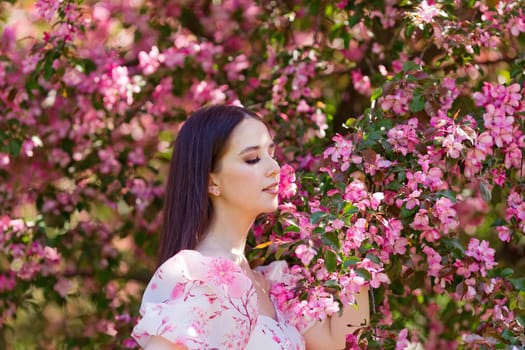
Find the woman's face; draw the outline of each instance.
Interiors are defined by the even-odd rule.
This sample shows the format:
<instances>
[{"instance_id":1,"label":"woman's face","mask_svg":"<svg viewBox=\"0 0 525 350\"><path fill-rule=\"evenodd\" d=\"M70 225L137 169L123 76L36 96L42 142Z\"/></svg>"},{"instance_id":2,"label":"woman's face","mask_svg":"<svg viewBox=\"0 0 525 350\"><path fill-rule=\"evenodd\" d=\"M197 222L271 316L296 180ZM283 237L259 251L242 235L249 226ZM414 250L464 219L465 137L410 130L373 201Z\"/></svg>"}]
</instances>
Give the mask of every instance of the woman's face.
<instances>
[{"instance_id":1,"label":"woman's face","mask_svg":"<svg viewBox=\"0 0 525 350\"><path fill-rule=\"evenodd\" d=\"M227 143L225 151L219 161L215 171L210 174L210 193L215 208L219 212L224 209L232 211L236 213L255 217L260 214L276 210L278 205L278 193L280 173L280 167L273 157L275 146L266 126L261 122L252 118L246 118L235 127ZM220 192L218 196L213 194L214 189Z\"/></svg>"}]
</instances>

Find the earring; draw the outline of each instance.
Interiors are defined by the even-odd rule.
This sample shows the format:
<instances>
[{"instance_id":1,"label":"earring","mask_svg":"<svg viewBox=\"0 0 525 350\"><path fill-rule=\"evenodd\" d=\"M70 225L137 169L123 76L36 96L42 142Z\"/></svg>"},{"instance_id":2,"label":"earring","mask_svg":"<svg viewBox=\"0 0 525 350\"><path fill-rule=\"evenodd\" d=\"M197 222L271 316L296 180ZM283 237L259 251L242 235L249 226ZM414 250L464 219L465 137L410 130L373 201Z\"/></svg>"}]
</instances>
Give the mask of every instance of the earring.
<instances>
[{"instance_id":1,"label":"earring","mask_svg":"<svg viewBox=\"0 0 525 350\"><path fill-rule=\"evenodd\" d=\"M218 197L219 195L220 197L220 191L217 187L213 187L209 189L209 192L213 195Z\"/></svg>"}]
</instances>

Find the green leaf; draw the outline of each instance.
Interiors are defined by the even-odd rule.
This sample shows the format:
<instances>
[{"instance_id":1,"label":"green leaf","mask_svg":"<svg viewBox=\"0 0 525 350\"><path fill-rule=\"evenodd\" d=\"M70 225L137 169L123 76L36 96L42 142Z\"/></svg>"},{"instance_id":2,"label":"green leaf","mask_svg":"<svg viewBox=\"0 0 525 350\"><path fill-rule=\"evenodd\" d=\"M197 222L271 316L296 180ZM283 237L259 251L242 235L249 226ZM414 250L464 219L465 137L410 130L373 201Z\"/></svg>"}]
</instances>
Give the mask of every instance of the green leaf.
<instances>
[{"instance_id":1,"label":"green leaf","mask_svg":"<svg viewBox=\"0 0 525 350\"><path fill-rule=\"evenodd\" d=\"M444 190L442 191L436 192L436 195L442 195L439 197L446 197L452 201L454 204L457 200L455 194L450 190Z\"/></svg>"},{"instance_id":2,"label":"green leaf","mask_svg":"<svg viewBox=\"0 0 525 350\"><path fill-rule=\"evenodd\" d=\"M370 98L371 103L372 102L379 98L382 94L383 92L382 87L380 87L376 89L375 90L372 94Z\"/></svg>"},{"instance_id":3,"label":"green leaf","mask_svg":"<svg viewBox=\"0 0 525 350\"><path fill-rule=\"evenodd\" d=\"M407 38L409 38L415 29L415 25L411 23L409 23L406 28L405 33Z\"/></svg>"},{"instance_id":4,"label":"green leaf","mask_svg":"<svg viewBox=\"0 0 525 350\"><path fill-rule=\"evenodd\" d=\"M525 316L519 315L517 317L516 315L516 320L518 324L522 327L525 327Z\"/></svg>"},{"instance_id":5,"label":"green leaf","mask_svg":"<svg viewBox=\"0 0 525 350\"><path fill-rule=\"evenodd\" d=\"M403 295L404 291L404 287L402 283L398 281L394 281L389 286L393 293L397 295Z\"/></svg>"},{"instance_id":6,"label":"green leaf","mask_svg":"<svg viewBox=\"0 0 525 350\"><path fill-rule=\"evenodd\" d=\"M19 156L22 146L21 142L17 140L10 140L8 145L9 149L9 153L15 157Z\"/></svg>"},{"instance_id":7,"label":"green leaf","mask_svg":"<svg viewBox=\"0 0 525 350\"><path fill-rule=\"evenodd\" d=\"M324 253L325 265L326 268L329 273L330 271L330 273L335 271L337 267L337 258L336 254L332 251L327 249Z\"/></svg>"},{"instance_id":8,"label":"green leaf","mask_svg":"<svg viewBox=\"0 0 525 350\"><path fill-rule=\"evenodd\" d=\"M288 225L290 226L286 227L285 232L300 232L300 227L299 227L295 225Z\"/></svg>"},{"instance_id":9,"label":"green leaf","mask_svg":"<svg viewBox=\"0 0 525 350\"><path fill-rule=\"evenodd\" d=\"M511 268L508 267L501 270L497 270L497 275L501 277L506 278L514 274L514 270Z\"/></svg>"},{"instance_id":10,"label":"green leaf","mask_svg":"<svg viewBox=\"0 0 525 350\"><path fill-rule=\"evenodd\" d=\"M313 229L312 233L316 235L320 235L324 234L325 230L321 227L317 227Z\"/></svg>"},{"instance_id":11,"label":"green leaf","mask_svg":"<svg viewBox=\"0 0 525 350\"><path fill-rule=\"evenodd\" d=\"M363 268L361 268L356 271L357 275L358 275L368 281L371 279L371 276L369 271Z\"/></svg>"},{"instance_id":12,"label":"green leaf","mask_svg":"<svg viewBox=\"0 0 525 350\"><path fill-rule=\"evenodd\" d=\"M310 221L313 224L317 224L325 215L325 213L321 211L319 211L311 214Z\"/></svg>"},{"instance_id":13,"label":"green leaf","mask_svg":"<svg viewBox=\"0 0 525 350\"><path fill-rule=\"evenodd\" d=\"M335 249L339 249L340 247L340 242L337 233L333 231L329 232L326 232L322 237L321 236L323 244L333 247Z\"/></svg>"},{"instance_id":14,"label":"green leaf","mask_svg":"<svg viewBox=\"0 0 525 350\"><path fill-rule=\"evenodd\" d=\"M345 215L358 213L359 211L359 210L356 206L349 202L347 202L343 210L343 214Z\"/></svg>"},{"instance_id":15,"label":"green leaf","mask_svg":"<svg viewBox=\"0 0 525 350\"><path fill-rule=\"evenodd\" d=\"M403 71L406 72L414 70L419 70L420 66L412 61L407 61L403 63Z\"/></svg>"},{"instance_id":16,"label":"green leaf","mask_svg":"<svg viewBox=\"0 0 525 350\"><path fill-rule=\"evenodd\" d=\"M336 290L341 290L341 286L339 285L337 281L333 280L328 280L323 283L323 285L324 287L338 289Z\"/></svg>"},{"instance_id":17,"label":"green leaf","mask_svg":"<svg viewBox=\"0 0 525 350\"><path fill-rule=\"evenodd\" d=\"M422 96L420 91L418 90L414 90L413 98L411 102L410 103L410 111L413 112L418 112L424 109L425 101L424 97Z\"/></svg>"},{"instance_id":18,"label":"green leaf","mask_svg":"<svg viewBox=\"0 0 525 350\"><path fill-rule=\"evenodd\" d=\"M523 278L509 278L508 280L513 284L514 288L515 288L520 291L525 292L525 277L521 277Z\"/></svg>"},{"instance_id":19,"label":"green leaf","mask_svg":"<svg viewBox=\"0 0 525 350\"><path fill-rule=\"evenodd\" d=\"M491 227L504 226L508 224L508 223L505 219L501 218L496 218L491 225Z\"/></svg>"},{"instance_id":20,"label":"green leaf","mask_svg":"<svg viewBox=\"0 0 525 350\"><path fill-rule=\"evenodd\" d=\"M401 209L401 217L402 219L406 219L411 217L415 215L415 214L418 209L417 205L415 208L414 208L410 210L403 206Z\"/></svg>"},{"instance_id":21,"label":"green leaf","mask_svg":"<svg viewBox=\"0 0 525 350\"><path fill-rule=\"evenodd\" d=\"M361 261L361 259L355 256L350 256L346 258L345 258L343 262L343 266L346 268L350 267L348 266L353 266L357 264Z\"/></svg>"},{"instance_id":22,"label":"green leaf","mask_svg":"<svg viewBox=\"0 0 525 350\"><path fill-rule=\"evenodd\" d=\"M355 15L351 16L348 21L348 27L351 28L361 21L362 17L362 12L360 11L356 11Z\"/></svg>"},{"instance_id":23,"label":"green leaf","mask_svg":"<svg viewBox=\"0 0 525 350\"><path fill-rule=\"evenodd\" d=\"M375 263L380 265L381 263L380 259L376 256L372 254L367 254L366 257L367 258L372 261L375 262Z\"/></svg>"},{"instance_id":24,"label":"green leaf","mask_svg":"<svg viewBox=\"0 0 525 350\"><path fill-rule=\"evenodd\" d=\"M54 73L53 64L54 59L54 55L51 55L53 56L47 58L44 65L43 69L44 73L44 79L48 81L50 80Z\"/></svg>"},{"instance_id":25,"label":"green leaf","mask_svg":"<svg viewBox=\"0 0 525 350\"><path fill-rule=\"evenodd\" d=\"M442 241L446 248L450 251L451 251L451 255L455 258L459 258L459 259L463 257L465 253L465 249L458 239L448 239L446 238L442 240Z\"/></svg>"},{"instance_id":26,"label":"green leaf","mask_svg":"<svg viewBox=\"0 0 525 350\"><path fill-rule=\"evenodd\" d=\"M501 334L502 338L507 340L511 342L513 342L515 338L514 334L508 329L505 329Z\"/></svg>"}]
</instances>

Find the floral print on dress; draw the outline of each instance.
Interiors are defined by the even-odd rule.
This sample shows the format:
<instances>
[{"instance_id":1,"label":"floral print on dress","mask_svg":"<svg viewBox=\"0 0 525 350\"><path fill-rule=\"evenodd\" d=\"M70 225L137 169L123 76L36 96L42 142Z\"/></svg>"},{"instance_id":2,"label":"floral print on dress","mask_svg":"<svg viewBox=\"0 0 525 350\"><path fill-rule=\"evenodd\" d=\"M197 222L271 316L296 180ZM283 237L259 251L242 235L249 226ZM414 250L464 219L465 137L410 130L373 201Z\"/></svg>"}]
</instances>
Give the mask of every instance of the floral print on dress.
<instances>
[{"instance_id":1,"label":"floral print on dress","mask_svg":"<svg viewBox=\"0 0 525 350\"><path fill-rule=\"evenodd\" d=\"M295 327L287 322L277 309L277 320L258 314L257 294L251 281L239 266L230 260L220 257L207 257L194 250L183 250L165 262L156 271L144 293L140 311L141 317L134 329L132 335L142 347L154 336L161 336L176 344L183 345L190 349L208 350L217 349L254 350L305 350L304 340Z\"/></svg>"}]
</instances>

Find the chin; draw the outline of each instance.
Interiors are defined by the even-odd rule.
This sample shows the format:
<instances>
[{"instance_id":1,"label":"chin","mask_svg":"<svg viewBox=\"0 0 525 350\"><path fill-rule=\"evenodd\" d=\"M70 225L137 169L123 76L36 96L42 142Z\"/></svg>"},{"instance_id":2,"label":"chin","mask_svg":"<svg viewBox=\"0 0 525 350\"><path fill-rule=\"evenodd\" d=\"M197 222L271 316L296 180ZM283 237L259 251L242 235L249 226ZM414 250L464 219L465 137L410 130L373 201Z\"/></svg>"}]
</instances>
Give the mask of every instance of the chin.
<instances>
[{"instance_id":1,"label":"chin","mask_svg":"<svg viewBox=\"0 0 525 350\"><path fill-rule=\"evenodd\" d=\"M276 211L278 208L278 204L279 204L277 200L266 212L266 213L270 213Z\"/></svg>"}]
</instances>

